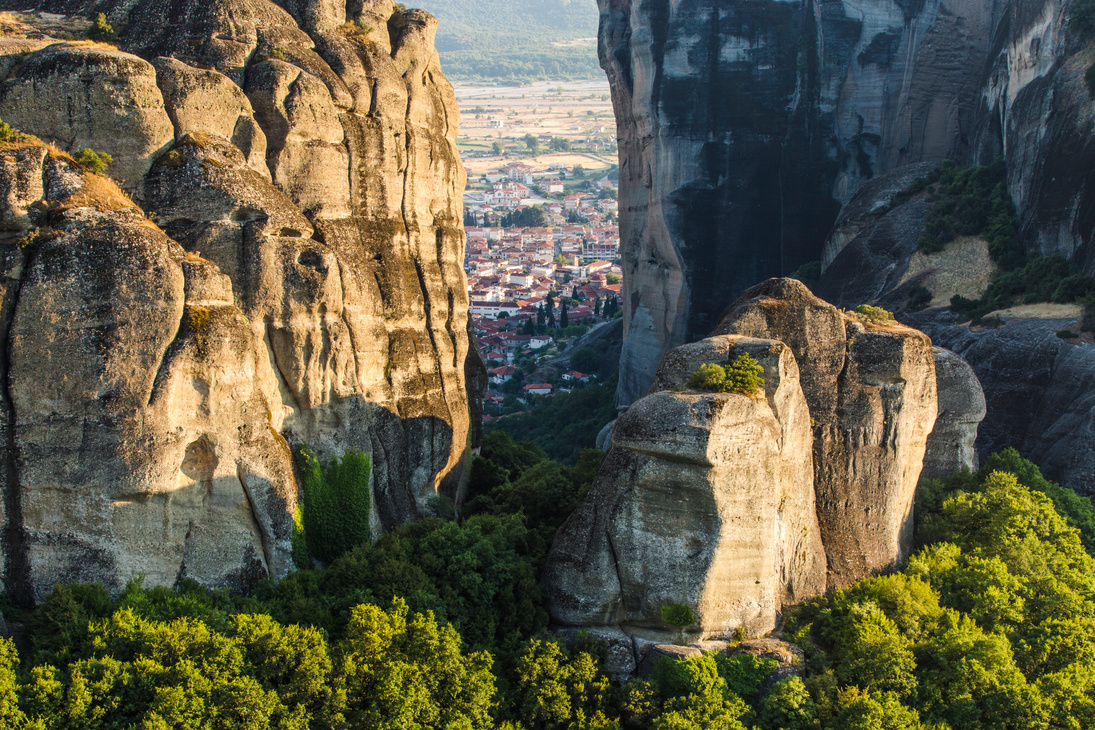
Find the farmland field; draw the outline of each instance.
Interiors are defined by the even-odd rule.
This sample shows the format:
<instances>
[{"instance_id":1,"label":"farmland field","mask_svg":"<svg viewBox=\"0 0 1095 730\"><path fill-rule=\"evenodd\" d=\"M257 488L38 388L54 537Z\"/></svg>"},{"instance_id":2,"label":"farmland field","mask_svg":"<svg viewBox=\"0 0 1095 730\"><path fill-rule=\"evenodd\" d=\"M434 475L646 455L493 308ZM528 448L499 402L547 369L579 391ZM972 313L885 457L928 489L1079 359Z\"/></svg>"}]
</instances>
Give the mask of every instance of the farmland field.
<instances>
[{"instance_id":1,"label":"farmland field","mask_svg":"<svg viewBox=\"0 0 1095 730\"><path fill-rule=\"evenodd\" d=\"M457 85L455 91L461 111L461 124L458 144L471 181L510 162L520 161L530 165L536 171L546 171L551 165L580 166L587 171L604 171L616 165L615 124L607 80L601 78L581 81L547 81L518 86ZM532 148L526 138L530 135L536 138L538 149ZM551 139L566 141L555 145L566 149L551 149ZM502 146L502 154L496 153L495 144Z\"/></svg>"}]
</instances>

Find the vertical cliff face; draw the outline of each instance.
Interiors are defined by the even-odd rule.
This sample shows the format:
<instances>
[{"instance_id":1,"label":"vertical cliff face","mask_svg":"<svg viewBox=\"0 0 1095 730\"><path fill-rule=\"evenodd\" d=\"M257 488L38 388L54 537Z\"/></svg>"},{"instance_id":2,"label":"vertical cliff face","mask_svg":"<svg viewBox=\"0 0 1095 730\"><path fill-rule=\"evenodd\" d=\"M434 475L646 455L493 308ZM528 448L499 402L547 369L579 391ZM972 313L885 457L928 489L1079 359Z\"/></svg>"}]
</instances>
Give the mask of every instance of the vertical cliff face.
<instances>
[{"instance_id":1,"label":"vertical cliff face","mask_svg":"<svg viewBox=\"0 0 1095 730\"><path fill-rule=\"evenodd\" d=\"M923 333L893 322L878 323L852 316L813 296L800 281L776 278L749 289L725 313L716 332L776 339L790 346L802 372L802 387L811 417L814 479L818 519L828 561L828 584L839 588L871 573L891 569L905 559L911 547L913 502L927 443L938 412L935 362L930 341Z\"/></svg>"},{"instance_id":2,"label":"vertical cliff face","mask_svg":"<svg viewBox=\"0 0 1095 730\"><path fill-rule=\"evenodd\" d=\"M551 618L562 628L593 628L616 648L633 646L639 655L648 642L673 640L673 630L660 618L660 607L683 602L697 617L687 632L697 639L726 639L739 630L758 635L775 629L784 606L899 566L912 548L913 500L938 407L936 359L927 336L897 323L863 320L814 297L800 281L774 278L746 291L724 314L715 335L671 350L663 359L649 393L622 413L611 433L612 446L587 497L557 533L543 575ZM940 353L947 412L931 458L967 465L979 415L975 403L981 392L967 366L953 353ZM763 368L763 394L702 392L688 387L690 375L706 364L726 365L742 354L752 355ZM627 652L620 652L614 671L628 672Z\"/></svg>"},{"instance_id":3,"label":"vertical cliff face","mask_svg":"<svg viewBox=\"0 0 1095 730\"><path fill-rule=\"evenodd\" d=\"M737 336L717 336L677 348L665 358L651 393L634 404L616 423L609 452L588 497L558 532L543 576L553 619L562 626L599 627L603 636L652 641L672 640L673 632L659 616L662 605L689 604L697 617L689 631L702 637L727 637L739 629L750 634L765 634L777 624L782 608L819 594L825 589L825 556L815 508L809 410L804 398L795 357L785 343ZM764 368L764 393L756 396L728 393L707 393L684 388L690 374L705 363L725 364L743 352L755 357ZM633 660L612 668L622 674L634 670Z\"/></svg>"},{"instance_id":4,"label":"vertical cliff face","mask_svg":"<svg viewBox=\"0 0 1095 730\"><path fill-rule=\"evenodd\" d=\"M422 11L400 11L384 1L353 6L308 2L159 0L90 4L55 0L42 10L83 15L103 11L121 30L117 47L36 40L0 50L17 56L0 88L0 118L72 153L87 146L115 157L111 170L132 200L37 142L3 152L0 189L6 191L0 245L6 259L4 325L9 330L6 495L8 580L37 595L59 580L100 580L114 586L140 571L154 584L189 576L211 585L236 584L288 570L288 543L297 493L289 448L306 443L326 458L354 448L372 453L375 528L388 528L417 516L419 505L438 492L457 495L469 436L468 382L479 382L481 362L468 359L467 292L462 266L461 194L465 180L455 147L458 110L432 44L437 21Z\"/></svg>"},{"instance_id":5,"label":"vertical cliff face","mask_svg":"<svg viewBox=\"0 0 1095 730\"><path fill-rule=\"evenodd\" d=\"M1090 266L1088 247L1095 227L1090 200L1094 158L1089 130L1093 109L1081 81L1084 57L1066 33L1068 0L1010 0L1004 3L879 0L864 5L836 0L803 3L690 0L601 0L600 56L612 86L619 127L621 168L621 237L625 269L625 341L619 392L621 406L644 394L665 349L704 335L715 326L721 305L764 277L787 274L806 261L820 259L823 241L839 210L867 180L907 164L951 158L964 162L987 161L1006 153L1011 187L1029 246L1043 252L1061 252Z\"/></svg>"}]
</instances>

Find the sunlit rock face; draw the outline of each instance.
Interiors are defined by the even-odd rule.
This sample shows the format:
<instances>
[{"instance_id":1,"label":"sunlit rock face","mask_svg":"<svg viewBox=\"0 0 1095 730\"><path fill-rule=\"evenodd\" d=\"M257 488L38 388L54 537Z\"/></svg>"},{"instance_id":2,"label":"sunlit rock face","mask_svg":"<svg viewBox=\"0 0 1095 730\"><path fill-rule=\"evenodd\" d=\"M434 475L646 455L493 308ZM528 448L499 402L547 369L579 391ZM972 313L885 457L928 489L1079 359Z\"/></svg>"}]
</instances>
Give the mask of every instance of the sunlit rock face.
<instances>
[{"instance_id":1,"label":"sunlit rock face","mask_svg":"<svg viewBox=\"0 0 1095 730\"><path fill-rule=\"evenodd\" d=\"M676 640L676 629L661 618L661 607L683 603L696 619L685 631L692 639L726 639L740 632L758 636L776 628L783 608L866 576L898 569L911 551L914 496L939 408L936 361L943 361L947 415L932 455L933 463L969 459L967 436L976 436L978 381L954 353L936 354L925 334L892 321L874 321L842 311L814 296L802 283L792 279L771 279L749 289L725 312L715 332L703 340L674 348L664 356L649 392L621 415L611 431L611 447L587 497L558 531L543 574L551 617L560 630L590 629L621 650L613 654L613 671L629 673L647 644ZM706 364L726 365L746 353L763 367L763 390L753 394L704 392L689 386L690 375Z\"/></svg>"},{"instance_id":2,"label":"sunlit rock face","mask_svg":"<svg viewBox=\"0 0 1095 730\"><path fill-rule=\"evenodd\" d=\"M61 0L42 4L41 10L82 16L101 11L119 28L118 48L43 40L4 41L0 59L18 53L18 62L0 64L0 118L56 148L26 142L0 152L0 255L4 261L2 322L8 350L0 365L11 389L3 400L6 577L9 588L26 597L40 595L57 582L97 579L116 589L138 572L154 585L191 577L207 585L246 586L261 576L285 574L297 492L291 449L307 444L325 458L356 448L373 454L374 529L387 529L418 516L420 506L436 494L458 495L470 433L468 384L480 388L482 361L470 358L461 209L465 177L455 145L459 111L432 44L437 21L427 13L382 3L156 0L91 4ZM64 155L86 147L112 155L111 173L123 189L83 171Z\"/></svg>"},{"instance_id":3,"label":"sunlit rock face","mask_svg":"<svg viewBox=\"0 0 1095 730\"><path fill-rule=\"evenodd\" d=\"M600 58L611 82L620 140L620 212L626 334L618 392L621 407L646 393L664 351L712 331L724 303L763 278L788 274L804 262L821 259L823 243L839 211L867 180L909 164L946 159L986 163L1006 153L1011 193L1019 210L1024 239L1031 250L1070 256L1095 273L1088 246L1095 228L1095 143L1088 132L1094 113L1081 77L1089 57L1067 31L1067 0L1012 0L994 4L975 0L873 0L867 3L715 0L601 0ZM825 250L826 263L840 251Z\"/></svg>"}]
</instances>

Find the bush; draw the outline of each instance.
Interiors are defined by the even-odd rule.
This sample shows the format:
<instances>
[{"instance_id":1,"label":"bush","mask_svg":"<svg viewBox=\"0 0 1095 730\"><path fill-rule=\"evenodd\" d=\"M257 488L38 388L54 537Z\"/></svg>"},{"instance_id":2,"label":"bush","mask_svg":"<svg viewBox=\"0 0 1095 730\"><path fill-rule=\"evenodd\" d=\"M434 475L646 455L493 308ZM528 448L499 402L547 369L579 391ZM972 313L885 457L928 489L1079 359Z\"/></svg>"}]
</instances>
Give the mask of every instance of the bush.
<instances>
[{"instance_id":1,"label":"bush","mask_svg":"<svg viewBox=\"0 0 1095 730\"><path fill-rule=\"evenodd\" d=\"M854 309L855 313L862 319L874 323L880 323L895 322L894 317L892 313L883 308L865 304L861 304Z\"/></svg>"},{"instance_id":2,"label":"bush","mask_svg":"<svg viewBox=\"0 0 1095 730\"><path fill-rule=\"evenodd\" d=\"M311 558L328 563L355 547L368 543L370 536L369 517L371 505L371 456L353 450L347 451L340 461L337 457L321 466L315 454L305 447L300 451L301 461L303 500L302 511L303 541Z\"/></svg>"},{"instance_id":3,"label":"bush","mask_svg":"<svg viewBox=\"0 0 1095 730\"><path fill-rule=\"evenodd\" d=\"M765 384L762 377L763 367L751 356L743 353L736 358L726 368L726 383L724 387L730 392L748 395L753 395Z\"/></svg>"},{"instance_id":4,"label":"bush","mask_svg":"<svg viewBox=\"0 0 1095 730\"><path fill-rule=\"evenodd\" d=\"M690 388L712 392L722 392L724 388L726 380L726 371L724 367L717 364L709 363L711 364L704 364L689 377L688 384Z\"/></svg>"},{"instance_id":5,"label":"bush","mask_svg":"<svg viewBox=\"0 0 1095 730\"><path fill-rule=\"evenodd\" d=\"M115 40L116 34L114 28L108 21L104 13L98 13L97 17L92 23L87 32L88 37L93 40L106 42Z\"/></svg>"},{"instance_id":6,"label":"bush","mask_svg":"<svg viewBox=\"0 0 1095 730\"><path fill-rule=\"evenodd\" d=\"M75 161L84 169L89 172L100 174L104 173L108 165L113 162L112 156L106 153L98 153L89 148L85 148L74 156Z\"/></svg>"},{"instance_id":7,"label":"bush","mask_svg":"<svg viewBox=\"0 0 1095 730\"><path fill-rule=\"evenodd\" d=\"M910 288L906 307L908 311L919 311L930 305L933 297L931 291L921 285L915 285Z\"/></svg>"},{"instance_id":8,"label":"bush","mask_svg":"<svg viewBox=\"0 0 1095 730\"><path fill-rule=\"evenodd\" d=\"M1085 275L1077 265L1057 255L1034 258L1020 268L1006 272L998 272L980 299L972 300L959 296L952 297L951 307L954 311L970 317L978 324L983 323L982 318L991 311L1006 308L1020 302L1028 304L1042 302L1070 303L1085 300L1095 295L1095 280Z\"/></svg>"},{"instance_id":9,"label":"bush","mask_svg":"<svg viewBox=\"0 0 1095 730\"><path fill-rule=\"evenodd\" d=\"M18 142L21 136L10 124L0 121L0 143Z\"/></svg>"},{"instance_id":10,"label":"bush","mask_svg":"<svg viewBox=\"0 0 1095 730\"><path fill-rule=\"evenodd\" d=\"M688 387L709 392L722 392L735 393L752 396L763 387L763 367L747 353L742 353L726 366L714 364L704 364L688 378Z\"/></svg>"},{"instance_id":11,"label":"bush","mask_svg":"<svg viewBox=\"0 0 1095 730\"><path fill-rule=\"evenodd\" d=\"M695 620L694 614L689 606L682 604L669 604L660 607L660 615L663 621L672 626L678 629L683 629L692 624Z\"/></svg>"},{"instance_id":12,"label":"bush","mask_svg":"<svg viewBox=\"0 0 1095 730\"><path fill-rule=\"evenodd\" d=\"M1006 185L1006 166L1001 158L991 165L962 168L950 161L945 161L940 165L938 186L928 200L933 203L925 219L926 232L919 242L920 249L928 253L941 251L948 242L961 235L981 235L986 239L992 259L1005 271L1022 265L1025 258L1015 222L1015 213Z\"/></svg>"},{"instance_id":13,"label":"bush","mask_svg":"<svg viewBox=\"0 0 1095 730\"><path fill-rule=\"evenodd\" d=\"M812 261L804 264L790 274L790 278L797 279L811 289L815 287L821 275L821 261Z\"/></svg>"}]
</instances>

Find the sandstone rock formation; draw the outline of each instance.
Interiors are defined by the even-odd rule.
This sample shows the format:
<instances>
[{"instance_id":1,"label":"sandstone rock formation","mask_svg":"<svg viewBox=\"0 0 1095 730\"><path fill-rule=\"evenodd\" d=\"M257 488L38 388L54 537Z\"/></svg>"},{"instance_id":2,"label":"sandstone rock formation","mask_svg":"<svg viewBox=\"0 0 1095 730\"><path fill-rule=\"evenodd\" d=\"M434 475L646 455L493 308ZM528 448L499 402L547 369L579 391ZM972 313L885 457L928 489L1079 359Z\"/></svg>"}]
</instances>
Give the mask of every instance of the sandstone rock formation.
<instances>
[{"instance_id":1,"label":"sandstone rock formation","mask_svg":"<svg viewBox=\"0 0 1095 730\"><path fill-rule=\"evenodd\" d=\"M544 577L552 618L561 627L595 627L644 645L676 637L658 614L664 604L689 604L697 619L687 632L697 638L726 638L739 629L757 635L773 628L783 605L897 566L911 548L912 506L927 439L937 414L935 362L930 341L924 334L891 321L883 323L862 320L816 298L798 280L772 279L747 291L724 315L715 334L666 354L649 392L621 415L611 433L612 445L590 493L556 535ZM705 363L723 364L744 351L764 365L764 398L686 390L689 376Z\"/></svg>"},{"instance_id":2,"label":"sandstone rock formation","mask_svg":"<svg viewBox=\"0 0 1095 730\"><path fill-rule=\"evenodd\" d=\"M781 340L791 348L802 372L802 387L813 423L814 485L817 496L817 512L828 561L829 587L840 587L870 573L889 568L903 560L911 546L913 501L928 438L937 414L936 376L931 341L922 333L894 322L878 323L848 315L812 295L802 283L792 279L772 279L748 290L724 314L716 332Z\"/></svg>"},{"instance_id":3,"label":"sandstone rock formation","mask_svg":"<svg viewBox=\"0 0 1095 730\"><path fill-rule=\"evenodd\" d=\"M4 413L5 444L6 581L23 598L44 593L57 581L98 580L116 588L137 573L158 585L188 576L209 585L245 585L262 574L284 575L296 492L290 449L306 443L326 458L354 447L373 453L374 528L386 529L417 516L419 505L440 491L457 498L470 437L468 386L482 381L482 361L470 357L460 204L465 177L455 149L458 110L431 43L437 21L423 11L399 11L389 3L336 5L313 2L146 0L134 3L47 0L40 9L64 13L104 12L123 29L118 48L42 39L0 49L20 56L0 86L0 119L73 153L87 146L115 157L110 169L132 199L37 142L0 150L0 252L5 263L3 311L10 398Z\"/></svg>"},{"instance_id":4,"label":"sandstone rock formation","mask_svg":"<svg viewBox=\"0 0 1095 730\"><path fill-rule=\"evenodd\" d=\"M976 442L979 426L986 416L986 399L981 383L970 364L953 352L939 347L933 347L935 366L938 404L938 415L928 440L923 461L922 478L947 478L964 468L975 470L978 465Z\"/></svg>"},{"instance_id":5,"label":"sandstone rock formation","mask_svg":"<svg viewBox=\"0 0 1095 730\"><path fill-rule=\"evenodd\" d=\"M611 83L620 139L620 212L626 334L618 395L624 407L645 393L664 351L713 330L723 303L766 276L787 275L804 262L822 258L823 243L840 210L868 180L910 164L946 159L986 163L1006 152L1010 190L1019 211L1023 237L1030 250L1069 256L1094 274L1095 143L1089 133L1093 109L1081 77L1091 56L1067 29L1068 0L955 0L756 4L745 0L642 3L632 0L601 0L600 57ZM831 241L823 260L830 262L847 239ZM909 227L918 221L893 218L882 225Z\"/></svg>"},{"instance_id":6,"label":"sandstone rock formation","mask_svg":"<svg viewBox=\"0 0 1095 730\"><path fill-rule=\"evenodd\" d=\"M611 627L652 640L667 638L667 627L658 613L663 605L682 603L692 606L697 620L688 632L705 636L727 636L739 627L756 634L772 629L782 606L820 593L825 587L825 561L814 506L809 412L799 384L799 370L790 349L781 342L722 335L676 349L667 356L651 394L635 403L615 424L612 447L587 498L558 532L544 577L554 620L562 625ZM764 396L707 393L680 389L694 370L704 363L724 363L740 352L751 353L764 367Z\"/></svg>"}]
</instances>

